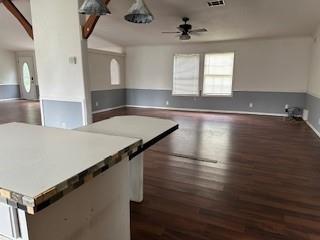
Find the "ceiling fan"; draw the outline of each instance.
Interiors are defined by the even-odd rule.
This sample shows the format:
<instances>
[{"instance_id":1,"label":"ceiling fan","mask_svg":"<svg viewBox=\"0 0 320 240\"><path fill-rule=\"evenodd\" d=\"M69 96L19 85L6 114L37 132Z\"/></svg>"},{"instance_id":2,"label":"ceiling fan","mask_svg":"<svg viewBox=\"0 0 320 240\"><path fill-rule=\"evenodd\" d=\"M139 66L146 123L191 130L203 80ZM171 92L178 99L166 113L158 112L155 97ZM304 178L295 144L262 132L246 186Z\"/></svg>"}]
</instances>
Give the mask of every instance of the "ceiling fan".
<instances>
[{"instance_id":1,"label":"ceiling fan","mask_svg":"<svg viewBox=\"0 0 320 240\"><path fill-rule=\"evenodd\" d=\"M190 19L186 17L182 18L182 19L184 23L178 26L177 29L180 31L172 32L163 32L161 33L168 34L179 34L179 39L182 40L189 40L191 39L191 35L199 33L207 32L207 29L203 28L199 29L192 29L192 25L188 23L190 20Z\"/></svg>"}]
</instances>

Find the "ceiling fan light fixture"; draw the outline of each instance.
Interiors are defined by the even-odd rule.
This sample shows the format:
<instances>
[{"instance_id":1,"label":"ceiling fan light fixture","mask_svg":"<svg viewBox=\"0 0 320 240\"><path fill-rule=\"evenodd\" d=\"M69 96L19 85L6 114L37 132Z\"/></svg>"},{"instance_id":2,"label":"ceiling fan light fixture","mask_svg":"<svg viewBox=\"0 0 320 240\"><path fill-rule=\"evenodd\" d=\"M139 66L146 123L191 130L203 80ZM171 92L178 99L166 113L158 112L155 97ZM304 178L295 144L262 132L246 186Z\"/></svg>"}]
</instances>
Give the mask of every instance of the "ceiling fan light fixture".
<instances>
[{"instance_id":1,"label":"ceiling fan light fixture","mask_svg":"<svg viewBox=\"0 0 320 240\"><path fill-rule=\"evenodd\" d=\"M124 17L126 21L139 24L146 24L150 23L154 20L154 16L153 15L146 5L143 0L135 0L135 2L131 7L128 12L128 14Z\"/></svg>"},{"instance_id":2,"label":"ceiling fan light fixture","mask_svg":"<svg viewBox=\"0 0 320 240\"><path fill-rule=\"evenodd\" d=\"M103 0L85 0L81 7L80 6L79 13L82 14L98 16L110 14L112 13L110 11L104 2L101 1Z\"/></svg>"},{"instance_id":3,"label":"ceiling fan light fixture","mask_svg":"<svg viewBox=\"0 0 320 240\"><path fill-rule=\"evenodd\" d=\"M190 40L191 38L192 37L188 34L183 33L183 34L180 35L180 40Z\"/></svg>"}]
</instances>

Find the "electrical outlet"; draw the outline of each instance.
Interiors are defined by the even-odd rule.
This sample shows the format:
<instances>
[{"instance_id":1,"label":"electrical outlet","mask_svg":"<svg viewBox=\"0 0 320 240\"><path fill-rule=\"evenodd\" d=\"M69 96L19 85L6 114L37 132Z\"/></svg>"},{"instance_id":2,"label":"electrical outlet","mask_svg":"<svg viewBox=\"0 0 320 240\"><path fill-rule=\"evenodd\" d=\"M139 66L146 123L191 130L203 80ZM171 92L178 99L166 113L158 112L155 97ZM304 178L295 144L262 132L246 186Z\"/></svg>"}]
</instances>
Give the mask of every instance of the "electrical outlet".
<instances>
[{"instance_id":1,"label":"electrical outlet","mask_svg":"<svg viewBox=\"0 0 320 240\"><path fill-rule=\"evenodd\" d=\"M252 108L253 108L253 103L249 103L249 107Z\"/></svg>"},{"instance_id":2,"label":"electrical outlet","mask_svg":"<svg viewBox=\"0 0 320 240\"><path fill-rule=\"evenodd\" d=\"M288 112L289 110L289 105L287 103L285 106L285 112Z\"/></svg>"},{"instance_id":3,"label":"electrical outlet","mask_svg":"<svg viewBox=\"0 0 320 240\"><path fill-rule=\"evenodd\" d=\"M96 108L97 107L99 106L99 102L96 101L95 104Z\"/></svg>"},{"instance_id":4,"label":"electrical outlet","mask_svg":"<svg viewBox=\"0 0 320 240\"><path fill-rule=\"evenodd\" d=\"M169 101L166 101L166 106L169 106Z\"/></svg>"}]
</instances>

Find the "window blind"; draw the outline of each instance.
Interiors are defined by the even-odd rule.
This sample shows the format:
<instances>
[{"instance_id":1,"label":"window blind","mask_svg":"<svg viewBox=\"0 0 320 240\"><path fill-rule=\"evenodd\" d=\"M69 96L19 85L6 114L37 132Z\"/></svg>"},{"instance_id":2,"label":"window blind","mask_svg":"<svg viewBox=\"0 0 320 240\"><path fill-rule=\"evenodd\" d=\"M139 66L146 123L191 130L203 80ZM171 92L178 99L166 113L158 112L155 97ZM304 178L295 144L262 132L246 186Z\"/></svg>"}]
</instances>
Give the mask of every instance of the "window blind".
<instances>
[{"instance_id":1,"label":"window blind","mask_svg":"<svg viewBox=\"0 0 320 240\"><path fill-rule=\"evenodd\" d=\"M234 65L234 53L221 53L217 54L206 54L205 57L204 75L203 88L203 95L216 95L227 96L232 94L233 71Z\"/></svg>"},{"instance_id":2,"label":"window blind","mask_svg":"<svg viewBox=\"0 0 320 240\"><path fill-rule=\"evenodd\" d=\"M173 88L173 95L199 95L199 84L200 54L187 54L183 55L179 54L180 55L175 55L174 60L174 65Z\"/></svg>"}]
</instances>

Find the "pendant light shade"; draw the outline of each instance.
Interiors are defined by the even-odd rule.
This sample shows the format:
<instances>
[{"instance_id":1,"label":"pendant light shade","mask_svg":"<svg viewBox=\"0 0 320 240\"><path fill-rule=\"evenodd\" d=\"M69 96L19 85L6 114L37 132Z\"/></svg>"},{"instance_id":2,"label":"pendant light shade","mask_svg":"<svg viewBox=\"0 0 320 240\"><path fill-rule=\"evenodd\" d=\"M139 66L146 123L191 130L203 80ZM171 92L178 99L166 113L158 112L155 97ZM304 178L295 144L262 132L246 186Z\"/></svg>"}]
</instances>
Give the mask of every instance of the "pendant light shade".
<instances>
[{"instance_id":1,"label":"pendant light shade","mask_svg":"<svg viewBox=\"0 0 320 240\"><path fill-rule=\"evenodd\" d=\"M102 15L111 14L110 10L109 10L104 2L101 1L103 0L85 0L81 7L79 11L79 13L89 15L101 16Z\"/></svg>"},{"instance_id":2,"label":"pendant light shade","mask_svg":"<svg viewBox=\"0 0 320 240\"><path fill-rule=\"evenodd\" d=\"M141 24L145 24L150 23L153 21L154 17L150 11L145 4L143 0L135 0L135 2L129 10L128 14L125 16L125 20L126 20L129 22Z\"/></svg>"}]
</instances>

